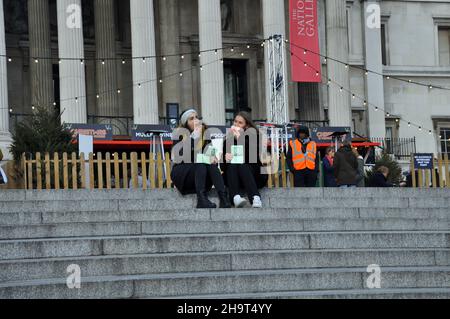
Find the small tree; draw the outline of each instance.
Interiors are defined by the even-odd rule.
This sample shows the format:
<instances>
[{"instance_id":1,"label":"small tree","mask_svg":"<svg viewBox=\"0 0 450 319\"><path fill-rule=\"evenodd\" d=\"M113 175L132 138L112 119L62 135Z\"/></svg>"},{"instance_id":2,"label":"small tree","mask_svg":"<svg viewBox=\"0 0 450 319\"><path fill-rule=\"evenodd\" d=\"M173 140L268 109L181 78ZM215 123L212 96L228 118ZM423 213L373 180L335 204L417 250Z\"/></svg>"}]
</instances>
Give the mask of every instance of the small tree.
<instances>
[{"instance_id":1,"label":"small tree","mask_svg":"<svg viewBox=\"0 0 450 319\"><path fill-rule=\"evenodd\" d=\"M17 179L22 177L20 163L23 152L29 159L30 155L34 156L37 152L44 153L54 154L55 152L61 154L65 152L69 154L76 151L76 145L72 145L72 132L61 124L60 117L58 113L42 107L38 107L35 111L32 116L19 123L16 127L15 131L12 135L12 143L10 149L14 159L16 168L15 173Z\"/></svg>"},{"instance_id":2,"label":"small tree","mask_svg":"<svg viewBox=\"0 0 450 319\"><path fill-rule=\"evenodd\" d=\"M394 184L399 185L402 180L402 171L401 167L395 159L389 154L383 152L380 156L376 158L375 165L372 169L367 171L365 179L366 179L366 185L370 185L369 184L375 172L382 166L386 166L389 170L389 174L387 178L390 183Z\"/></svg>"}]
</instances>

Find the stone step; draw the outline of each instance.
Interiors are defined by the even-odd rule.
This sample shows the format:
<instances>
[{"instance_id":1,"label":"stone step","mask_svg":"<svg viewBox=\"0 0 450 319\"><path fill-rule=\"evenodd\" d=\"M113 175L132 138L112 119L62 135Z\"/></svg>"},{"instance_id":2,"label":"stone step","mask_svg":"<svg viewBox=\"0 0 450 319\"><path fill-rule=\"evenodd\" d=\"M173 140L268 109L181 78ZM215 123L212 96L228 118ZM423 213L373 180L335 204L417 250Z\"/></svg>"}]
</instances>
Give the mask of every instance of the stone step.
<instances>
[{"instance_id":1,"label":"stone step","mask_svg":"<svg viewBox=\"0 0 450 319\"><path fill-rule=\"evenodd\" d=\"M276 291L329 290L350 290L354 289L361 290L367 289L367 284L370 274L366 272L366 268L327 268L313 269L294 269L272 270L208 272L122 276L81 277L81 289L67 289L66 278L10 282L0 284L0 298L4 299L17 298L123 298L145 298L187 295L262 293ZM381 287L385 289L433 288L450 288L450 267L384 267L381 271Z\"/></svg>"},{"instance_id":2,"label":"stone step","mask_svg":"<svg viewBox=\"0 0 450 319\"><path fill-rule=\"evenodd\" d=\"M130 189L108 190L43 190L39 191L35 190L4 190L0 198L0 202L17 201L40 201L44 200L59 201L73 200L77 201L90 200L149 199L172 199L176 197L182 198L178 191L174 189L158 190L128 190ZM295 198L349 198L372 197L382 198L397 197L426 198L432 197L439 198L450 198L450 188L426 189L400 188L359 188L349 189L327 188L277 188L267 189L262 190L262 196L266 198L288 197ZM215 192L211 191L211 196L215 197ZM186 196L192 199L196 196Z\"/></svg>"},{"instance_id":3,"label":"stone step","mask_svg":"<svg viewBox=\"0 0 450 319\"><path fill-rule=\"evenodd\" d=\"M450 299L450 288L404 288L402 289L362 289L340 290L299 291L275 291L268 293L256 293L222 294L194 295L172 296L159 299L178 299L182 300L189 299L237 299L241 298L246 299L328 299L412 299Z\"/></svg>"},{"instance_id":4,"label":"stone step","mask_svg":"<svg viewBox=\"0 0 450 319\"><path fill-rule=\"evenodd\" d=\"M103 256L31 259L0 261L0 282L56 278L66 277L68 265L79 265L83 277L104 276L116 276L167 273L219 271L246 270L293 269L339 267L366 267L372 264L378 264L384 267L425 266L450 266L450 249L370 249L334 250L327 249L323 250L305 250L239 251L200 253L181 253Z\"/></svg>"},{"instance_id":5,"label":"stone step","mask_svg":"<svg viewBox=\"0 0 450 319\"><path fill-rule=\"evenodd\" d=\"M60 210L55 212L36 212L0 213L0 226L52 224L73 223L94 223L123 222L168 221L172 222L189 221L205 222L210 221L235 221L256 220L260 221L267 220L308 219L314 220L331 219L349 220L358 218L369 219L406 219L427 219L431 221L440 220L444 223L450 218L450 210L446 208L427 209L423 208L412 209L388 208L379 209L375 208L333 208L280 208L278 209L215 209L211 210L195 209L157 210L118 211L120 210L88 211L81 210L73 211Z\"/></svg>"},{"instance_id":6,"label":"stone step","mask_svg":"<svg viewBox=\"0 0 450 319\"><path fill-rule=\"evenodd\" d=\"M429 219L423 218L419 219L389 218L319 218L315 219L283 218L284 219L232 220L215 220L211 221L201 220L197 221L185 220L164 221L106 222L76 222L45 224L0 226L0 240L19 239L73 237L127 235L187 234L229 233L252 232L263 232L268 231L272 232L313 231L377 231L398 230L403 231L410 230L414 231L425 230L450 230L450 219Z\"/></svg>"},{"instance_id":7,"label":"stone step","mask_svg":"<svg viewBox=\"0 0 450 319\"><path fill-rule=\"evenodd\" d=\"M89 237L46 239L0 240L0 260L15 259L104 255L113 255L183 252L204 252L246 250L298 249L369 248L450 248L450 231L363 231L358 232L279 232L251 233L232 233L159 235L100 237Z\"/></svg>"},{"instance_id":8,"label":"stone step","mask_svg":"<svg viewBox=\"0 0 450 319\"><path fill-rule=\"evenodd\" d=\"M130 211L175 210L192 209L195 207L196 201L194 197L181 197L177 195L172 198L126 199L107 199L61 200L57 201L47 200L13 201L4 201L0 202L0 213L19 213L24 212L31 213L36 212L40 213L47 212L74 212L83 211L87 212L106 211ZM325 208L330 209L371 208L375 209L392 208L401 208L405 209L416 208L423 208L428 209L433 208L440 208L444 209L450 207L450 197L428 197L424 198L416 197L394 197L392 196L384 198L378 197L325 197L317 198L309 197L305 198L297 197L286 197L280 194L280 197L275 197L263 198L263 206L266 208L293 208L298 209ZM217 204L218 200L214 199Z\"/></svg>"}]
</instances>

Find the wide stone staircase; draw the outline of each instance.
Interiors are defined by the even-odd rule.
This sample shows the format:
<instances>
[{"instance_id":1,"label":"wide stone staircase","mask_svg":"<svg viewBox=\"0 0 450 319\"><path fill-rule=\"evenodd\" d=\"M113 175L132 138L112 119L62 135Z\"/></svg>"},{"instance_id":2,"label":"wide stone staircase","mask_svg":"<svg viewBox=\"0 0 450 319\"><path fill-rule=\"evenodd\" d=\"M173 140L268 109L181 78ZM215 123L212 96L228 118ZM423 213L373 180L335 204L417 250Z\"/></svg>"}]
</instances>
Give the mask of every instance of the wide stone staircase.
<instances>
[{"instance_id":1,"label":"wide stone staircase","mask_svg":"<svg viewBox=\"0 0 450 319\"><path fill-rule=\"evenodd\" d=\"M182 197L174 190L0 191L0 298L375 298L450 298L450 189L317 189L276 189L263 191L264 209L230 209L196 210L194 196ZM81 289L69 289L67 283L70 265L78 265L81 272ZM369 265L378 265L380 269L380 289L370 285L372 273L367 271Z\"/></svg>"}]
</instances>

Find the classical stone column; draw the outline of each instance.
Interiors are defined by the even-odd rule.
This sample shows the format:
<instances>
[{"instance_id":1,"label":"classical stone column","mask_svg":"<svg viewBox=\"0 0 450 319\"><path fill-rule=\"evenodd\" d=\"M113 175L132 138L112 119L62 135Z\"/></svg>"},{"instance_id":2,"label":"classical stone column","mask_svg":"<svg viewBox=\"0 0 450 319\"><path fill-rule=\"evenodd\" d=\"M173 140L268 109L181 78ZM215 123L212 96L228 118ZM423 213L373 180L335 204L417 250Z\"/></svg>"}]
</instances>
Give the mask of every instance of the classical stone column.
<instances>
[{"instance_id":1,"label":"classical stone column","mask_svg":"<svg viewBox=\"0 0 450 319\"><path fill-rule=\"evenodd\" d=\"M371 137L377 137L384 138L386 133L385 118L384 112L380 111L376 111L372 105L377 106L384 109L384 88L383 77L372 73L367 74L367 100L369 104L367 106L369 121L368 119L369 135ZM382 61L381 33L379 28L371 26L366 21L364 30L365 34L365 54L366 68L379 74L383 74ZM379 4L379 1L364 1L365 22L368 18L367 7L374 4Z\"/></svg>"},{"instance_id":2,"label":"classical stone column","mask_svg":"<svg viewBox=\"0 0 450 319\"><path fill-rule=\"evenodd\" d=\"M117 66L116 61L111 59L116 58L115 23L115 14L114 10L115 4L115 0L94 0L95 24L96 57L98 60L96 63L96 70L97 90L99 94L97 101L97 116L119 116L118 88L117 73Z\"/></svg>"},{"instance_id":3,"label":"classical stone column","mask_svg":"<svg viewBox=\"0 0 450 319\"><path fill-rule=\"evenodd\" d=\"M179 0L159 0L159 5L160 19L159 28L161 51L161 55L166 55L181 54L180 50L179 13ZM164 110L167 103L180 103L180 79L176 76L171 76L164 79L162 86L162 99ZM166 61L162 61L161 66L162 75L165 76L176 74L181 70L180 56L168 56Z\"/></svg>"},{"instance_id":4,"label":"classical stone column","mask_svg":"<svg viewBox=\"0 0 450 319\"><path fill-rule=\"evenodd\" d=\"M216 52L212 51L206 52L202 52L200 59L200 63L202 67L201 74L201 92L202 116L204 121L209 124L216 125L225 125L224 79L223 64L220 63L220 60L223 56L222 50ZM199 29L200 51L210 50L222 47L221 13L220 8L220 0L199 0L198 4L199 10Z\"/></svg>"},{"instance_id":5,"label":"classical stone column","mask_svg":"<svg viewBox=\"0 0 450 319\"><path fill-rule=\"evenodd\" d=\"M4 160L10 159L8 148L10 146L11 138L9 130L9 113L8 98L7 75L7 64L5 38L5 26L4 22L3 1L0 1L0 148L4 156Z\"/></svg>"},{"instance_id":6,"label":"classical stone column","mask_svg":"<svg viewBox=\"0 0 450 319\"><path fill-rule=\"evenodd\" d=\"M85 74L84 51L83 26L82 19L81 0L57 0L57 7L58 29L58 43L59 55L61 62L59 66L60 80L60 95L61 99L60 108L62 113L61 120L64 123L86 123L87 121ZM80 58L75 60L63 60L66 58Z\"/></svg>"},{"instance_id":7,"label":"classical stone column","mask_svg":"<svg viewBox=\"0 0 450 319\"><path fill-rule=\"evenodd\" d=\"M263 18L263 28L264 38L266 39L274 35L282 35L286 39L285 9L284 0L262 0ZM272 86L270 79L269 54L268 45L266 45L264 57L265 61L265 75L266 83L265 87L266 93L266 115L267 119L271 119L272 105L270 97L270 93ZM287 71L288 62L286 61L286 71L283 76L286 81L287 86L289 79ZM289 108L289 99L286 95L286 108ZM285 54L287 59L289 55ZM287 113L289 114L289 109Z\"/></svg>"},{"instance_id":8,"label":"classical stone column","mask_svg":"<svg viewBox=\"0 0 450 319\"><path fill-rule=\"evenodd\" d=\"M158 95L157 88L158 84L157 77L156 58L148 58L146 59L133 59L133 74L134 94L133 98L134 116L134 124L159 124ZM155 34L154 21L153 0L130 0L131 25L132 33L132 53L133 57L155 56Z\"/></svg>"},{"instance_id":9,"label":"classical stone column","mask_svg":"<svg viewBox=\"0 0 450 319\"><path fill-rule=\"evenodd\" d=\"M29 43L30 49L31 101L32 105L53 108L54 98L54 91L52 71L51 48L49 5L48 0L28 0Z\"/></svg>"},{"instance_id":10,"label":"classical stone column","mask_svg":"<svg viewBox=\"0 0 450 319\"><path fill-rule=\"evenodd\" d=\"M347 23L346 6L346 1L340 0L328 0L326 3L326 21L327 55L331 58L348 63L349 56ZM352 120L351 109L351 98L349 93L345 91L340 92L340 88L336 83L329 85L328 94L328 114L330 122L330 126L346 126L351 127ZM340 85L347 90L350 90L349 72L349 68L345 68L344 64L328 59L327 63L328 77Z\"/></svg>"}]
</instances>

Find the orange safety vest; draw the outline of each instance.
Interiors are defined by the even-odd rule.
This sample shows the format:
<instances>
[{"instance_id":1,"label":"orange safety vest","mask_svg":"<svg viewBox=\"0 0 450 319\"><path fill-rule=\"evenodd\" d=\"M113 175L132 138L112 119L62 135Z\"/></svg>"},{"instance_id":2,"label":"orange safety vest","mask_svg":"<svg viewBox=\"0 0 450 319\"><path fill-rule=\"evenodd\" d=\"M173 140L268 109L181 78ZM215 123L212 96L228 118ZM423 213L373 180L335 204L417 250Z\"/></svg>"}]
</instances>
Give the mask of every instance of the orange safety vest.
<instances>
[{"instance_id":1,"label":"orange safety vest","mask_svg":"<svg viewBox=\"0 0 450 319\"><path fill-rule=\"evenodd\" d=\"M315 160L316 162L317 147L316 143L312 141L308 143L306 149L306 153L303 153L302 148L302 143L297 139L294 141L290 140L290 144L292 151L292 159L293 165L295 170L303 170L307 168L314 171L316 165Z\"/></svg>"}]
</instances>

